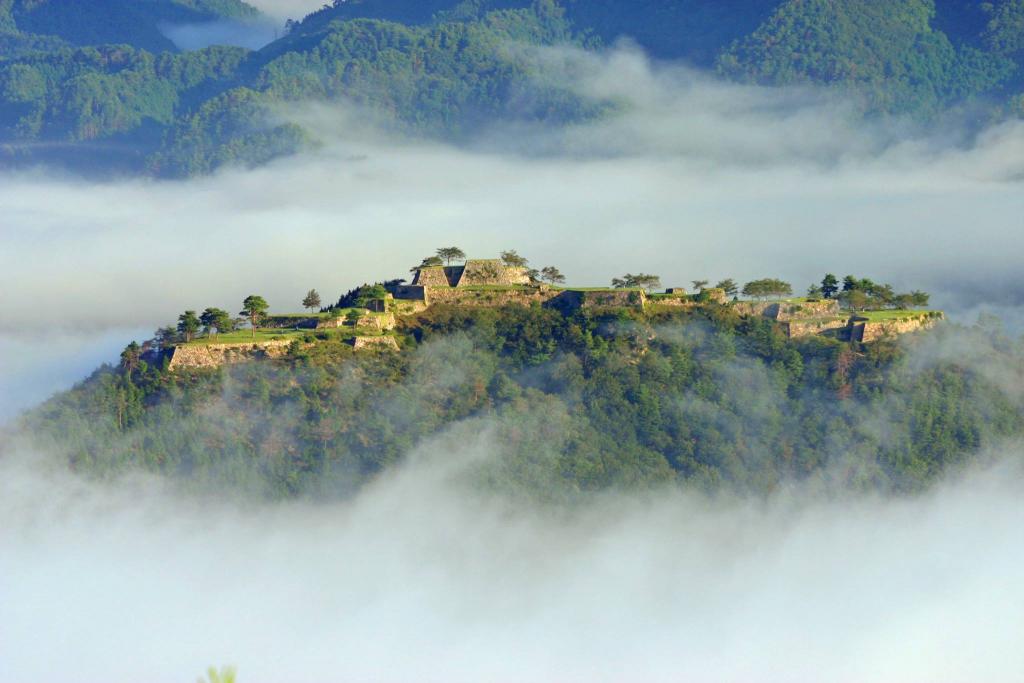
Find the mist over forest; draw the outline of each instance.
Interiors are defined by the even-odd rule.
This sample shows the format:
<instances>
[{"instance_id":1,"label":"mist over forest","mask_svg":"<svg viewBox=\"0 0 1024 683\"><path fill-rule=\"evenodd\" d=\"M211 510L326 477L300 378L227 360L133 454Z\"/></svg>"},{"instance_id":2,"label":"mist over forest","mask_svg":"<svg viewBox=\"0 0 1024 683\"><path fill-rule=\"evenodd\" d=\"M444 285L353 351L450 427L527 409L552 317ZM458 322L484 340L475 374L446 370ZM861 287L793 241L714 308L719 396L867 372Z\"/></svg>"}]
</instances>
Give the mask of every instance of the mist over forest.
<instances>
[{"instance_id":1,"label":"mist over forest","mask_svg":"<svg viewBox=\"0 0 1024 683\"><path fill-rule=\"evenodd\" d=\"M598 1L170 0L124 3L0 0L0 681L190 681L212 666L237 665L239 681L427 680L1022 681L1021 552L1024 421L1024 187L1024 6L1020 1L900 0L882 8L844 0L751 0L723 6L704 0ZM654 274L650 309L571 311L546 305L432 306L396 317L393 352L355 352L345 330L295 329L282 356L209 368L170 368L174 349L258 332L239 310L257 293L275 314L340 317L401 279L412 281L442 245L458 245L465 260L522 254L531 268L554 267L567 291L601 289L625 274ZM928 329L870 343L836 336L788 337L776 321L740 312L744 283L781 277L796 302L817 302L826 273L897 293L926 292ZM230 330L183 328L183 310L237 316ZM686 287L688 308L658 308L655 292ZM702 293L727 281L738 290L714 304ZM843 300L843 316L869 315Z\"/></svg>"}]
</instances>

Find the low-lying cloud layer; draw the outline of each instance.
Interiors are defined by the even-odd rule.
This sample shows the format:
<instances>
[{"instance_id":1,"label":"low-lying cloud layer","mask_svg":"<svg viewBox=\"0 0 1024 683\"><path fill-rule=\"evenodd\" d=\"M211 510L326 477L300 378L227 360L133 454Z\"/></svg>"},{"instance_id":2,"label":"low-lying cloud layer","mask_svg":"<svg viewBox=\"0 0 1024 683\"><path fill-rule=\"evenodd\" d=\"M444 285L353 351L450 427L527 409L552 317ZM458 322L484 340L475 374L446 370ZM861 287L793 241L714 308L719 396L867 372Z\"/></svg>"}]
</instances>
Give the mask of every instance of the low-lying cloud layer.
<instances>
[{"instance_id":1,"label":"low-lying cloud layer","mask_svg":"<svg viewBox=\"0 0 1024 683\"><path fill-rule=\"evenodd\" d=\"M248 3L270 16L282 20L287 19L300 20L308 14L323 7L326 3L322 0L247 0Z\"/></svg>"},{"instance_id":2,"label":"low-lying cloud layer","mask_svg":"<svg viewBox=\"0 0 1024 683\"><path fill-rule=\"evenodd\" d=\"M255 50L263 47L279 37L283 32L283 28L274 20L267 18L253 21L236 21L228 20L183 24L168 24L160 27L162 32L181 50L196 50L215 45L226 45L242 47Z\"/></svg>"},{"instance_id":3,"label":"low-lying cloud layer","mask_svg":"<svg viewBox=\"0 0 1024 683\"><path fill-rule=\"evenodd\" d=\"M90 484L10 456L0 461L0 630L0 679L14 681L188 681L211 663L234 662L243 681L607 681L1020 681L1024 660L1019 645L1024 588L1018 578L1024 553L1017 540L1024 517L1021 470L1004 465L948 484L921 498L823 500L795 490L763 501L710 500L693 494L667 493L642 498L602 497L573 510L536 510L472 494L458 483L465 463L492 456L495 447L484 438L454 451L434 444L347 504L256 507L181 496L150 480Z\"/></svg>"}]
</instances>

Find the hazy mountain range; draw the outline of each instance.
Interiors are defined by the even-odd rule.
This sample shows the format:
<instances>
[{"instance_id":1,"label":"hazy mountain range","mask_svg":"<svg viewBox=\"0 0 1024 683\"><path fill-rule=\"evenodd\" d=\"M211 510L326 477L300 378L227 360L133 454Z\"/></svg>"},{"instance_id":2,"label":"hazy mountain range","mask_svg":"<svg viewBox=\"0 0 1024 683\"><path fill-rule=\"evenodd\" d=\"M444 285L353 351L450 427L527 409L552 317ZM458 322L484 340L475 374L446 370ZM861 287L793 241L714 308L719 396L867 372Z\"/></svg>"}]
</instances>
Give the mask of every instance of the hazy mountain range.
<instances>
[{"instance_id":1,"label":"hazy mountain range","mask_svg":"<svg viewBox=\"0 0 1024 683\"><path fill-rule=\"evenodd\" d=\"M648 0L626 3L607 0L351 0L333 4L270 32L267 17L240 0L156 0L83 3L66 0L5 0L0 3L0 163L10 166L49 160L90 170L143 172L175 176L202 174L228 163L254 165L317 143L319 135L294 114L298 105L337 100L362 107L366 114L408 132L465 140L494 125L520 122L562 123L613 115L620 103L574 89L571 60L550 49L565 45L593 52L627 40L659 60L688 64L726 79L775 86L809 84L830 86L851 99L863 115L931 121L952 111L979 126L1024 113L1024 1L898 0L883 2L844 0ZM224 42L246 45L279 36L261 48L211 46L187 52L179 48Z\"/></svg>"}]
</instances>

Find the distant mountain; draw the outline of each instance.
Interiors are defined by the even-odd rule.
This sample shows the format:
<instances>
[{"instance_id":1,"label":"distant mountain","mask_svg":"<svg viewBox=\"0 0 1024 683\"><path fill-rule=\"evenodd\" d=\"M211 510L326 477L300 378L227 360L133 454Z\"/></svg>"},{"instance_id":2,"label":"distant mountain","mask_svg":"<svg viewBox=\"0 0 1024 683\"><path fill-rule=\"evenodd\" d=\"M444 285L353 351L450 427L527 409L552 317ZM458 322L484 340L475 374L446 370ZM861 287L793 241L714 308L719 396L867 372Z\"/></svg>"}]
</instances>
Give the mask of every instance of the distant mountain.
<instances>
[{"instance_id":1,"label":"distant mountain","mask_svg":"<svg viewBox=\"0 0 1024 683\"><path fill-rule=\"evenodd\" d=\"M271 123L267 113L273 104L341 98L374 109L412 131L457 137L504 118L563 122L601 114L601 103L583 101L539 77L539 67L508 46L571 44L590 50L629 38L660 60L681 60L738 81L772 85L807 83L836 87L861 98L865 114L907 114L927 120L953 107L974 103L984 119L1024 113L1024 0L887 0L638 0L349 0L325 7L290 25L286 36L257 51L217 48L177 55L160 30L161 23L253 16L256 11L238 0L154 0L83 3L70 0L0 0L0 135L0 161L12 164L40 159L174 175L205 173L227 163L257 164L313 143L310 134L291 124Z\"/></svg>"},{"instance_id":2,"label":"distant mountain","mask_svg":"<svg viewBox=\"0 0 1024 683\"><path fill-rule=\"evenodd\" d=\"M9 32L16 32L24 36L56 38L69 45L82 46L109 44L126 44L152 51L175 50L174 45L160 30L161 24L192 23L224 19L251 19L259 16L259 11L241 0L103 0L99 1L65 0L0 0L0 26Z\"/></svg>"}]
</instances>

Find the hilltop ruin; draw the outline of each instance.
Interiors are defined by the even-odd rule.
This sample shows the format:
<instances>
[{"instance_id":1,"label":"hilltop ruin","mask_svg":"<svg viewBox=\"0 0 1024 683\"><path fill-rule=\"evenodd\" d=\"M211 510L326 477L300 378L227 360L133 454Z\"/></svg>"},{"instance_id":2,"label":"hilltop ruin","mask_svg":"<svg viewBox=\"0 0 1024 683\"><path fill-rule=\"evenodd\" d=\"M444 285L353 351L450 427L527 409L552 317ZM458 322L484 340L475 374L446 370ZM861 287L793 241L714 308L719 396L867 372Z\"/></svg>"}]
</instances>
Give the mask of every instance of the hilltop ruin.
<instances>
[{"instance_id":1,"label":"hilltop ruin","mask_svg":"<svg viewBox=\"0 0 1024 683\"><path fill-rule=\"evenodd\" d=\"M818 335L850 342L868 343L930 327L944 318L940 312L923 310L851 312L841 309L837 299L817 298L752 301L730 300L724 290L708 287L689 295L683 288L671 287L660 293L649 293L641 288L561 288L535 281L525 266L509 265L498 259L468 259L461 265L424 265L415 269L411 283L390 283L383 298L370 299L363 308L313 316L291 315L268 316L261 331L272 338L249 342L180 344L171 351L170 367L209 367L261 358L282 357L294 344L312 346L311 332L324 339L331 333L341 334L354 350L400 350L395 330L403 316L415 315L435 305L498 307L510 305L550 307L568 315L578 310L629 310L648 313L713 306L730 307L737 315L762 317L773 321L790 339Z\"/></svg>"}]
</instances>

